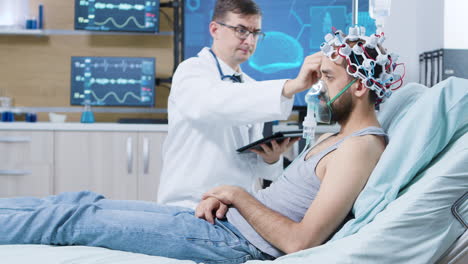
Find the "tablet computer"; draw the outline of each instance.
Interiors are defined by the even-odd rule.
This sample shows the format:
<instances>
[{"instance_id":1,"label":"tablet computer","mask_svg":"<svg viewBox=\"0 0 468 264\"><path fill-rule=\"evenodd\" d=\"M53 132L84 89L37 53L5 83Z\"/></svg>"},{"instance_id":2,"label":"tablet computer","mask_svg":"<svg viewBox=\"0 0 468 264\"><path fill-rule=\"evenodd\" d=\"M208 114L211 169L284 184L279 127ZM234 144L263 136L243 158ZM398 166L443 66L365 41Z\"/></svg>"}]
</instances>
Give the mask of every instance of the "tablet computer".
<instances>
[{"instance_id":1,"label":"tablet computer","mask_svg":"<svg viewBox=\"0 0 468 264\"><path fill-rule=\"evenodd\" d=\"M281 143L284 139L289 138L298 138L302 137L304 131L300 130L294 130L292 131L283 131L277 132L270 136L261 139L251 143L238 149L237 148L237 152L242 153L250 153L249 149L253 149L262 150L261 146L259 145L264 144L265 144L271 147L271 140L275 140L279 143Z\"/></svg>"}]
</instances>

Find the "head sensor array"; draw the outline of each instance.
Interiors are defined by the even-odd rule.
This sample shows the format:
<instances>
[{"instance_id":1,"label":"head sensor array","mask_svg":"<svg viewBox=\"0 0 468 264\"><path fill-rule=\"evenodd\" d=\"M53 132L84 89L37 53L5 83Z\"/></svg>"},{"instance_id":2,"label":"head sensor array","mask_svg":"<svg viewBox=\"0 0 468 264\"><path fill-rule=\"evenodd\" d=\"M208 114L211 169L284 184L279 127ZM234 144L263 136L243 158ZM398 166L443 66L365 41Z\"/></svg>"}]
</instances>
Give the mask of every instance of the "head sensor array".
<instances>
[{"instance_id":1,"label":"head sensor array","mask_svg":"<svg viewBox=\"0 0 468 264\"><path fill-rule=\"evenodd\" d=\"M355 78L361 79L365 87L374 91L378 98L377 105L391 96L392 92L400 88L403 85L404 71L403 69L403 76L394 72L397 67L404 64L397 64L398 55L394 53L384 53L382 45L385 40L384 33L379 35L375 34L368 36L365 35L365 27L354 26L349 28L349 33L347 36L340 30L330 33L325 36L325 41L321 46L321 51L329 58L333 61L344 58L347 63L346 70L348 74ZM376 68L381 65L382 72L376 76ZM377 54L374 58L368 53ZM354 42L354 46L349 44Z\"/></svg>"}]
</instances>

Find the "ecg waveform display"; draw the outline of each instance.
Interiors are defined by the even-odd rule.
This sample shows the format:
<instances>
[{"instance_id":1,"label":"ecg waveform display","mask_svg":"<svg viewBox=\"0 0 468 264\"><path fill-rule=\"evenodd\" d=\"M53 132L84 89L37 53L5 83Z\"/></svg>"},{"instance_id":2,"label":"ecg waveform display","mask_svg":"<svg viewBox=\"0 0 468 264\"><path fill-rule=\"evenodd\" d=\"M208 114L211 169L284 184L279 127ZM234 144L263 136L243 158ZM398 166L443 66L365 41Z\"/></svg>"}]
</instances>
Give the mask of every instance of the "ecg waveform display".
<instances>
[{"instance_id":1,"label":"ecg waveform display","mask_svg":"<svg viewBox=\"0 0 468 264\"><path fill-rule=\"evenodd\" d=\"M102 106L154 106L155 74L155 58L117 57L72 57L71 62L71 105L83 105L85 100L89 100L91 105Z\"/></svg>"},{"instance_id":2,"label":"ecg waveform display","mask_svg":"<svg viewBox=\"0 0 468 264\"><path fill-rule=\"evenodd\" d=\"M75 29L102 31L119 31L142 32L159 32L159 12L160 0L75 0Z\"/></svg>"},{"instance_id":3,"label":"ecg waveform display","mask_svg":"<svg viewBox=\"0 0 468 264\"><path fill-rule=\"evenodd\" d=\"M346 0L256 0L262 11L262 29L266 34L265 40L257 42L257 49L248 61L241 66L243 71L256 80L285 79L296 78L305 57L320 50L320 45L324 40L324 36L332 31L332 26L347 32L352 23L352 1ZM184 58L194 57L204 47L211 47L212 39L209 33L208 26L212 17L215 0L185 0L184 13ZM369 5L368 0L359 0L359 24L365 27L368 35L375 32L374 20L370 18L368 10ZM295 96L294 106L305 106L304 93Z\"/></svg>"}]
</instances>

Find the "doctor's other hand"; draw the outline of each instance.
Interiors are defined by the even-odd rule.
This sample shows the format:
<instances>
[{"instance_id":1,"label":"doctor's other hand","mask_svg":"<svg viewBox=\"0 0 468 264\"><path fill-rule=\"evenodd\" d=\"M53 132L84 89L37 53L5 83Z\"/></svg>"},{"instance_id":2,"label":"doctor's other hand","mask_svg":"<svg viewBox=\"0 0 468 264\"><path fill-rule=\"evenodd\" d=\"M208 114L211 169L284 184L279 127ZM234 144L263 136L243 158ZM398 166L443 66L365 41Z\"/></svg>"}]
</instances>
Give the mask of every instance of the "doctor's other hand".
<instances>
[{"instance_id":1,"label":"doctor's other hand","mask_svg":"<svg viewBox=\"0 0 468 264\"><path fill-rule=\"evenodd\" d=\"M262 149L263 150L259 150L253 149L251 151L259 155L263 158L265 162L269 164L273 164L277 162L279 159L282 153L283 153L287 150L296 142L300 140L300 138L295 138L291 139L289 138L284 139L279 145L276 140L272 140L271 143L271 147L265 144L260 145Z\"/></svg>"},{"instance_id":2,"label":"doctor's other hand","mask_svg":"<svg viewBox=\"0 0 468 264\"><path fill-rule=\"evenodd\" d=\"M320 80L321 76L320 68L323 56L323 52L318 52L306 57L298 75L295 79L286 81L283 88L282 95L288 98L292 98L294 94L304 91L310 88L314 84Z\"/></svg>"},{"instance_id":3,"label":"doctor's other hand","mask_svg":"<svg viewBox=\"0 0 468 264\"><path fill-rule=\"evenodd\" d=\"M198 205L195 211L195 216L198 218L204 219L205 220L212 224L214 224L214 218L222 219L225 218L225 215L228 209L228 206L217 199L213 197L208 197L204 199L203 199Z\"/></svg>"}]
</instances>

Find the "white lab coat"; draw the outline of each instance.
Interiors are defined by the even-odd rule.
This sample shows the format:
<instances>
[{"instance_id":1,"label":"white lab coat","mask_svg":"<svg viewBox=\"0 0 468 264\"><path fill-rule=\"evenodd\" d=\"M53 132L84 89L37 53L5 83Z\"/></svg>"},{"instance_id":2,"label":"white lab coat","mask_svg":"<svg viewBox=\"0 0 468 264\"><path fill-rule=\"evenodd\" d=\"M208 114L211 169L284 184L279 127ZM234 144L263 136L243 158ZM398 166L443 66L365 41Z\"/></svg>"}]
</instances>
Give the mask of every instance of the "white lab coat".
<instances>
[{"instance_id":1,"label":"white lab coat","mask_svg":"<svg viewBox=\"0 0 468 264\"><path fill-rule=\"evenodd\" d=\"M168 101L169 128L167 137L163 146L163 166L158 195L158 202L163 204L193 208L197 206L202 194L211 188L220 185L238 185L251 192L258 178L274 180L282 173L282 159L276 163L271 165L264 162L263 158L254 153L238 154L235 150L262 137L263 122L287 119L292 110L293 100L282 97L282 89L286 80L278 80L257 82L242 73L243 83L234 83L230 80L222 81L213 56L205 47L197 56L181 63L174 74L172 86ZM235 71L218 58L224 75L233 75Z\"/></svg>"}]
</instances>

